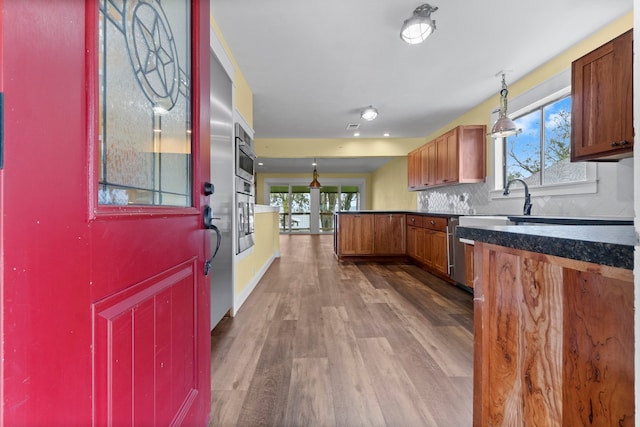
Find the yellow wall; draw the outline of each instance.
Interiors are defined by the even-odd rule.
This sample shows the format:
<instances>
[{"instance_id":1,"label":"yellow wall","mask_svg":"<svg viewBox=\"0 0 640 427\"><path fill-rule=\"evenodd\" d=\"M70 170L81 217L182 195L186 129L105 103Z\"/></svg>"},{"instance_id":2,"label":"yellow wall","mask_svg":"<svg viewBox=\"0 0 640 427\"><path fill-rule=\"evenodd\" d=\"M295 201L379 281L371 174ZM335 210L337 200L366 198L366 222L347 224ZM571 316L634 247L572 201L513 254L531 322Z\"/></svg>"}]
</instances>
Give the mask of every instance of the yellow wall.
<instances>
[{"instance_id":1,"label":"yellow wall","mask_svg":"<svg viewBox=\"0 0 640 427\"><path fill-rule=\"evenodd\" d=\"M305 174L300 173L294 174L261 173L256 175L256 203L261 204L268 204L268 200L264 200L264 191L263 193L265 179L281 179L284 181L291 179L307 179L310 183L312 179L312 170ZM366 206L360 207L363 209L371 209L372 189L372 178L371 174L332 174L330 173L324 174L320 170L318 180L322 185L323 178L332 179L364 179L366 187Z\"/></svg>"},{"instance_id":2,"label":"yellow wall","mask_svg":"<svg viewBox=\"0 0 640 427\"><path fill-rule=\"evenodd\" d=\"M279 256L279 216L278 212L264 212L255 214L255 244L250 255L238 259L235 264L235 296L240 295L248 285L259 280L258 276L274 256Z\"/></svg>"},{"instance_id":3,"label":"yellow wall","mask_svg":"<svg viewBox=\"0 0 640 427\"><path fill-rule=\"evenodd\" d=\"M410 151L425 143L425 138L392 138L370 139L348 138L322 139L307 139L303 138L279 139L261 138L257 135L255 141L256 152L259 157L286 158L327 157L384 157L405 156Z\"/></svg>"},{"instance_id":4,"label":"yellow wall","mask_svg":"<svg viewBox=\"0 0 640 427\"><path fill-rule=\"evenodd\" d=\"M407 190L408 184L407 156L393 159L372 173L372 194L371 209L378 210L417 210L417 192L410 192Z\"/></svg>"}]
</instances>

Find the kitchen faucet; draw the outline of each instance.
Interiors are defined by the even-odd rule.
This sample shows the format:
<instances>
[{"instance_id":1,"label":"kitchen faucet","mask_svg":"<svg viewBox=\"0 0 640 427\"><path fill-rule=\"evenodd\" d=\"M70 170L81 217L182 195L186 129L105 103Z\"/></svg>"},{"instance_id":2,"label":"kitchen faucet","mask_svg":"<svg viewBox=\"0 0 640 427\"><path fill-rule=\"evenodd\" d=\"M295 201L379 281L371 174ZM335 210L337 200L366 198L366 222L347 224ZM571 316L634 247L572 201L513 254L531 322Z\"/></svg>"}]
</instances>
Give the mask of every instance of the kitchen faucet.
<instances>
[{"instance_id":1,"label":"kitchen faucet","mask_svg":"<svg viewBox=\"0 0 640 427\"><path fill-rule=\"evenodd\" d=\"M510 192L509 188L512 183L517 181L521 182L524 186L525 192L525 198L523 210L523 215L531 215L531 210L532 206L531 199L527 183L521 179L511 179L507 184L504 190L503 195L508 196Z\"/></svg>"}]
</instances>

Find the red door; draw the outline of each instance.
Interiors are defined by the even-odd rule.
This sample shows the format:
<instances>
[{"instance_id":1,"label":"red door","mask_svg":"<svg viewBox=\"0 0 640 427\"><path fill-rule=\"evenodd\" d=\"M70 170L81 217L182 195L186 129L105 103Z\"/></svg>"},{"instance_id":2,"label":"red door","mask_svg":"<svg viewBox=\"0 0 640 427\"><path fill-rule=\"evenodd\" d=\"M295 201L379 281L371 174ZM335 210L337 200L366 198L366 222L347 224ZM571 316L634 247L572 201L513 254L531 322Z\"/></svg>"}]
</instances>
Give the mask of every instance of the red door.
<instances>
[{"instance_id":1,"label":"red door","mask_svg":"<svg viewBox=\"0 0 640 427\"><path fill-rule=\"evenodd\" d=\"M209 336L209 287L204 275L204 262L209 250L209 232L203 229L203 208L208 200L201 190L209 175L209 2L193 0L184 22L191 26L181 38L174 21L177 1L140 0L98 1L0 0L0 90L3 101L0 166L0 245L1 349L0 424L10 426L135 425L206 425L210 409ZM130 60L126 64L137 85L114 103L100 100L105 86L105 70L114 75L108 56L99 50L99 31L126 47ZM136 111L121 111L145 96L157 106L188 111L187 120L172 122L173 113L160 117L153 113L148 121L139 120ZM114 150L115 142L127 144L129 136L149 132L153 150ZM176 163L186 170L188 184L175 191L170 187L178 181L169 178ZM166 147L175 139L188 141L190 153ZM145 169L151 171L153 188L135 182ZM191 39L190 54L181 58L174 46ZM171 134L176 127L187 126L179 138ZM180 81L178 90L170 84Z\"/></svg>"}]
</instances>

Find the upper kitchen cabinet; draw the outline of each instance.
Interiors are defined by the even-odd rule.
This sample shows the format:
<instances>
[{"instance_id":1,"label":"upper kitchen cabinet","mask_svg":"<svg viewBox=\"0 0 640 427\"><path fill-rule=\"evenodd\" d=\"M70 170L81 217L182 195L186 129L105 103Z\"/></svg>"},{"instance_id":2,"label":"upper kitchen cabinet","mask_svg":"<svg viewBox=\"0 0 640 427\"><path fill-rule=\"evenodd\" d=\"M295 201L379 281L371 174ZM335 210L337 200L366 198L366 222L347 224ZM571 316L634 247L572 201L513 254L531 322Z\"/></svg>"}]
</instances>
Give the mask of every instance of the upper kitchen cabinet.
<instances>
[{"instance_id":1,"label":"upper kitchen cabinet","mask_svg":"<svg viewBox=\"0 0 640 427\"><path fill-rule=\"evenodd\" d=\"M421 186L422 181L421 170L422 168L421 163L422 153L424 150L424 146L413 151L408 154L408 185L409 191L414 191L418 190Z\"/></svg>"},{"instance_id":2,"label":"upper kitchen cabinet","mask_svg":"<svg viewBox=\"0 0 640 427\"><path fill-rule=\"evenodd\" d=\"M593 160L616 160L633 155L633 75L632 58L633 32L630 30L611 41L578 59L572 63L572 104L571 161Z\"/></svg>"},{"instance_id":3,"label":"upper kitchen cabinet","mask_svg":"<svg viewBox=\"0 0 640 427\"><path fill-rule=\"evenodd\" d=\"M462 125L451 130L409 154L408 161L409 190L412 191L459 183L471 183L484 182L486 174L486 125ZM416 159L417 153L421 153L420 162ZM410 185L413 178L414 186Z\"/></svg>"}]
</instances>

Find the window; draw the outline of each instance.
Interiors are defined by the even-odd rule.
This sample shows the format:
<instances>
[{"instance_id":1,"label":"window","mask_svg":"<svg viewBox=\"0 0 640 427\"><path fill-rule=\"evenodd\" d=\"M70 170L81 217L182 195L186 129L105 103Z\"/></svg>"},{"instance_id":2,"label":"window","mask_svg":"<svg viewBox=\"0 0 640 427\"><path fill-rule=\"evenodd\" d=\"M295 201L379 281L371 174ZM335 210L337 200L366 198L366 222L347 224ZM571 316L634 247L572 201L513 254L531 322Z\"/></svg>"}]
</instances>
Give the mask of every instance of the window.
<instances>
[{"instance_id":1,"label":"window","mask_svg":"<svg viewBox=\"0 0 640 427\"><path fill-rule=\"evenodd\" d=\"M589 162L570 163L571 107L571 70L568 68L547 80L509 100L509 115L523 132L518 135L502 139L491 140L490 149L494 167L489 183L492 189L489 194L491 199L504 199L503 190L508 180L516 178L523 179L538 196L545 196L587 194L597 192L596 165ZM492 114L490 124L499 117L497 108ZM514 194L519 193L524 187L516 186Z\"/></svg>"},{"instance_id":2,"label":"window","mask_svg":"<svg viewBox=\"0 0 640 427\"><path fill-rule=\"evenodd\" d=\"M102 0L100 4L99 35L99 129L100 151L98 204L103 205L141 205L187 207L192 206L191 127L191 77L190 2L118 2Z\"/></svg>"},{"instance_id":3,"label":"window","mask_svg":"<svg viewBox=\"0 0 640 427\"><path fill-rule=\"evenodd\" d=\"M302 180L294 178L285 181L276 178L265 180L265 200L269 200L269 205L279 207L280 215L280 233L332 233L334 226L334 212L341 210L358 210L364 203L364 181L357 179L333 179L327 178L322 180L323 185L317 193L310 190L307 179Z\"/></svg>"},{"instance_id":4,"label":"window","mask_svg":"<svg viewBox=\"0 0 640 427\"><path fill-rule=\"evenodd\" d=\"M584 163L570 163L571 112L571 96L565 96L552 101L514 118L516 125L522 130L520 134L503 139L505 185L510 180L517 178L522 179L530 185L545 185L584 181L586 177L586 168Z\"/></svg>"}]
</instances>

